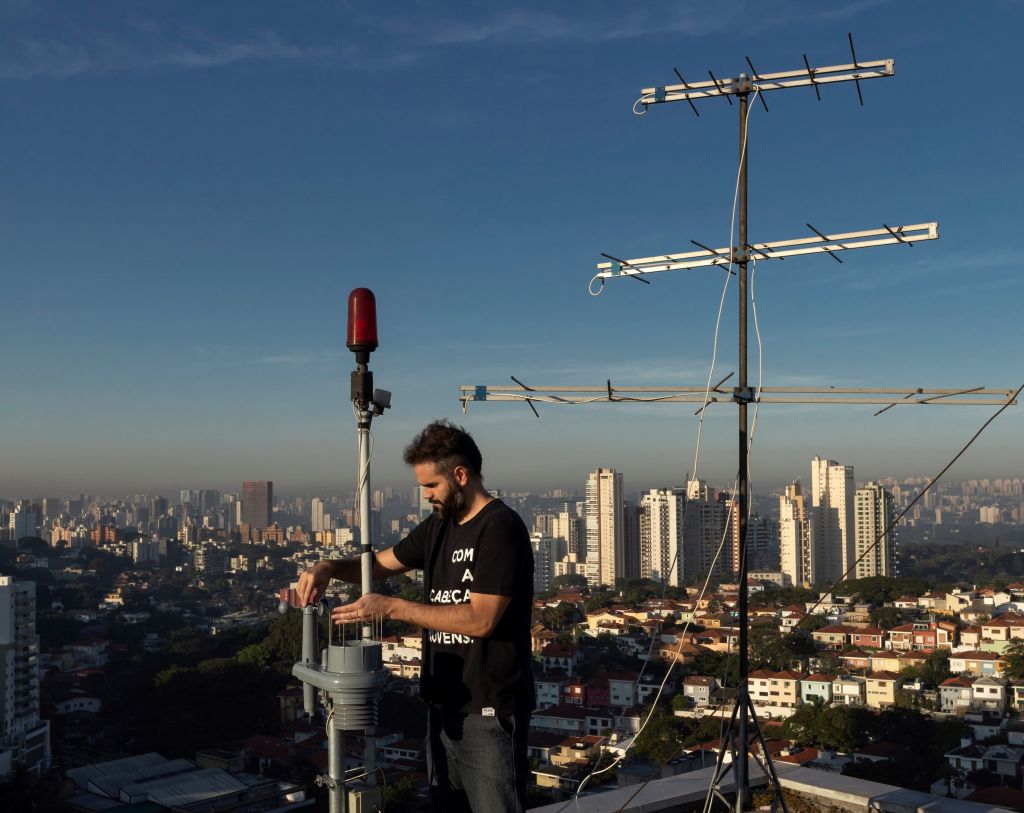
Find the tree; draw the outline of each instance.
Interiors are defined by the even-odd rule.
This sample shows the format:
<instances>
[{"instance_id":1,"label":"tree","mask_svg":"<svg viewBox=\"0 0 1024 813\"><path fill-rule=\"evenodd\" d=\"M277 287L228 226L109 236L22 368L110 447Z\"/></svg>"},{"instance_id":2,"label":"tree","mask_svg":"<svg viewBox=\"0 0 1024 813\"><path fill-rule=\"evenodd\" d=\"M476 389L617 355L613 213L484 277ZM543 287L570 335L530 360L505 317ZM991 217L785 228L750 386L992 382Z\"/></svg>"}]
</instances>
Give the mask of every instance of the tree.
<instances>
[{"instance_id":1,"label":"tree","mask_svg":"<svg viewBox=\"0 0 1024 813\"><path fill-rule=\"evenodd\" d=\"M632 749L636 755L649 760L659 765L663 765L681 753L681 741L679 727L675 717L665 710L660 708L656 708L643 730L636 738Z\"/></svg>"},{"instance_id":2,"label":"tree","mask_svg":"<svg viewBox=\"0 0 1024 813\"><path fill-rule=\"evenodd\" d=\"M564 574L566 575L556 576L552 581L553 588L578 588L582 590L586 590L588 586L588 582L585 576L578 574Z\"/></svg>"},{"instance_id":3,"label":"tree","mask_svg":"<svg viewBox=\"0 0 1024 813\"><path fill-rule=\"evenodd\" d=\"M869 613L872 624L881 629L889 629L902 623L903 619L903 615L901 611L894 607L887 607L883 606L872 608Z\"/></svg>"},{"instance_id":4,"label":"tree","mask_svg":"<svg viewBox=\"0 0 1024 813\"><path fill-rule=\"evenodd\" d=\"M1024 680L1024 639L1020 638L1013 638L1009 643L1003 653L1003 659L1006 664L1003 676L1008 679L1011 683L1016 683Z\"/></svg>"}]
</instances>

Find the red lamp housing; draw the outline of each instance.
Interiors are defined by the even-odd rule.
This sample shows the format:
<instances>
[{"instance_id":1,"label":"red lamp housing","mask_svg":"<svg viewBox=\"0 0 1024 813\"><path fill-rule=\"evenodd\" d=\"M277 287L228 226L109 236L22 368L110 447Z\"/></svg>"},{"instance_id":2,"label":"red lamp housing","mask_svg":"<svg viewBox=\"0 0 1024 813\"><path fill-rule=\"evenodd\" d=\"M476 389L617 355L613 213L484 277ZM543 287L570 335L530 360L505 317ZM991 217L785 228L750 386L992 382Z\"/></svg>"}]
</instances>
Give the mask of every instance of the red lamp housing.
<instances>
[{"instance_id":1,"label":"red lamp housing","mask_svg":"<svg viewBox=\"0 0 1024 813\"><path fill-rule=\"evenodd\" d=\"M366 288L356 288L350 293L348 302L347 346L352 352L365 353L371 352L378 347L378 343L375 296L371 290Z\"/></svg>"}]
</instances>

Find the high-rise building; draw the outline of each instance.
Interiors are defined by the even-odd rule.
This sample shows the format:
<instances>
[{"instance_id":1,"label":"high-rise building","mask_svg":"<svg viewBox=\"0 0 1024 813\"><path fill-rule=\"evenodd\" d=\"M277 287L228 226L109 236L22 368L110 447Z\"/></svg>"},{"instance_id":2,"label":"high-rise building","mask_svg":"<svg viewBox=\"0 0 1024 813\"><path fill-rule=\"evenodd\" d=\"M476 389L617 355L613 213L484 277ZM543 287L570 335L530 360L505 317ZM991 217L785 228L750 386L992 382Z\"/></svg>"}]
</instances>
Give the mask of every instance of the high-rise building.
<instances>
[{"instance_id":1,"label":"high-rise building","mask_svg":"<svg viewBox=\"0 0 1024 813\"><path fill-rule=\"evenodd\" d=\"M566 544L564 540L539 533L533 533L530 538L534 553L534 591L540 593L550 590L555 576L555 566L565 555Z\"/></svg>"},{"instance_id":2,"label":"high-rise building","mask_svg":"<svg viewBox=\"0 0 1024 813\"><path fill-rule=\"evenodd\" d=\"M623 475L613 469L599 468L588 476L586 487L586 562L588 582L593 585L602 584L613 586L617 577L625 575L623 508Z\"/></svg>"},{"instance_id":3,"label":"high-rise building","mask_svg":"<svg viewBox=\"0 0 1024 813\"><path fill-rule=\"evenodd\" d=\"M854 512L854 468L815 456L811 463L812 509L810 543L815 564L812 580L816 584L838 580L852 565L855 559L853 518Z\"/></svg>"},{"instance_id":4,"label":"high-rise building","mask_svg":"<svg viewBox=\"0 0 1024 813\"><path fill-rule=\"evenodd\" d=\"M46 522L51 523L58 517L62 510L64 501L59 498L48 497L43 499L41 504L42 508L42 517Z\"/></svg>"},{"instance_id":5,"label":"high-rise building","mask_svg":"<svg viewBox=\"0 0 1024 813\"><path fill-rule=\"evenodd\" d=\"M242 492L242 513L241 522L247 524L252 528L263 529L269 527L272 523L273 495L273 481L244 481Z\"/></svg>"},{"instance_id":6,"label":"high-rise building","mask_svg":"<svg viewBox=\"0 0 1024 813\"><path fill-rule=\"evenodd\" d=\"M703 480L690 480L687 484L687 498L684 511L683 528L683 548L681 558L681 568L680 583L690 583L705 579L710 571L717 575L726 574L731 566L731 558L728 547L729 531L727 524L729 500L726 494L715 495ZM719 553L720 546L724 549Z\"/></svg>"},{"instance_id":7,"label":"high-rise building","mask_svg":"<svg viewBox=\"0 0 1024 813\"><path fill-rule=\"evenodd\" d=\"M640 500L640 578L665 581L674 587L686 583L682 577L683 565L682 559L685 498L683 490L679 488L666 489L653 489L642 494Z\"/></svg>"},{"instance_id":8,"label":"high-rise building","mask_svg":"<svg viewBox=\"0 0 1024 813\"><path fill-rule=\"evenodd\" d=\"M552 535L565 541L567 545L567 553L581 555L582 520L574 511L570 511L567 504L564 510L558 514L557 521L554 526Z\"/></svg>"},{"instance_id":9,"label":"high-rise building","mask_svg":"<svg viewBox=\"0 0 1024 813\"><path fill-rule=\"evenodd\" d=\"M10 514L9 523L9 528L10 532L9 537L12 542L16 542L25 537L34 537L38 536L38 514L26 506L22 505L17 508L14 512Z\"/></svg>"},{"instance_id":10,"label":"high-rise building","mask_svg":"<svg viewBox=\"0 0 1024 813\"><path fill-rule=\"evenodd\" d=\"M160 496L152 498L150 508L150 518L152 522L155 522L167 514L168 506L168 500L165 498Z\"/></svg>"},{"instance_id":11,"label":"high-rise building","mask_svg":"<svg viewBox=\"0 0 1024 813\"><path fill-rule=\"evenodd\" d=\"M204 489L199 492L200 511L207 516L212 516L219 510L221 502L221 495L218 489Z\"/></svg>"},{"instance_id":12,"label":"high-rise building","mask_svg":"<svg viewBox=\"0 0 1024 813\"><path fill-rule=\"evenodd\" d=\"M809 542L809 528L805 503L800 483L794 482L786 487L784 494L779 497L779 524L780 570L789 577L790 583L796 586L810 586L813 582L813 569L814 563Z\"/></svg>"},{"instance_id":13,"label":"high-rise building","mask_svg":"<svg viewBox=\"0 0 1024 813\"><path fill-rule=\"evenodd\" d=\"M324 501L318 497L314 497L311 501L311 506L310 510L311 518L311 532L318 533L331 529L331 517L326 513Z\"/></svg>"},{"instance_id":14,"label":"high-rise building","mask_svg":"<svg viewBox=\"0 0 1024 813\"><path fill-rule=\"evenodd\" d=\"M894 527L886 533L892 525L895 514L895 503L892 494L879 483L871 482L856 490L854 498L855 528L855 557L857 561L853 577L858 578L881 576L897 576L898 554Z\"/></svg>"},{"instance_id":15,"label":"high-rise building","mask_svg":"<svg viewBox=\"0 0 1024 813\"><path fill-rule=\"evenodd\" d=\"M624 550L623 559L624 570L621 575L628 580L635 580L640 578L640 529L641 507L634 502L626 500L623 505L623 546Z\"/></svg>"},{"instance_id":16,"label":"high-rise building","mask_svg":"<svg viewBox=\"0 0 1024 813\"><path fill-rule=\"evenodd\" d=\"M0 766L22 763L37 777L50 763L50 739L49 722L40 719L40 693L38 667L39 637L36 632L35 582L17 582L8 576L0 576Z\"/></svg>"}]
</instances>

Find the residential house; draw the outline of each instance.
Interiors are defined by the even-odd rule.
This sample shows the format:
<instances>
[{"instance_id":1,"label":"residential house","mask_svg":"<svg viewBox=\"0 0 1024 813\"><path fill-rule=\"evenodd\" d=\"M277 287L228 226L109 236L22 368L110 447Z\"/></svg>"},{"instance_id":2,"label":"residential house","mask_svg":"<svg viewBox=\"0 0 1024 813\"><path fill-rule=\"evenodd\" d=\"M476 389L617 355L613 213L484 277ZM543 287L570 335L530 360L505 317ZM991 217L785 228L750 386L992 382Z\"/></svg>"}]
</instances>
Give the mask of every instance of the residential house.
<instances>
[{"instance_id":1,"label":"residential house","mask_svg":"<svg viewBox=\"0 0 1024 813\"><path fill-rule=\"evenodd\" d=\"M690 700L695 707L705 707L710 704L712 692L720 685L715 677L701 676L687 676L683 682L683 695Z\"/></svg>"},{"instance_id":2,"label":"residential house","mask_svg":"<svg viewBox=\"0 0 1024 813\"><path fill-rule=\"evenodd\" d=\"M969 773L984 769L984 761L985 747L976 744L969 738L962 738L958 747L944 755L951 769L964 776Z\"/></svg>"},{"instance_id":3,"label":"residential house","mask_svg":"<svg viewBox=\"0 0 1024 813\"><path fill-rule=\"evenodd\" d=\"M902 686L903 680L900 675L890 672L884 671L869 674L866 678L866 694L865 701L867 706L878 709L890 708L896 705L896 691Z\"/></svg>"},{"instance_id":4,"label":"residential house","mask_svg":"<svg viewBox=\"0 0 1024 813\"><path fill-rule=\"evenodd\" d=\"M531 728L538 731L547 731L569 735L580 735L599 734L603 731L611 729L614 723L614 717L601 710L564 703L550 708L534 711L531 720Z\"/></svg>"},{"instance_id":5,"label":"residential house","mask_svg":"<svg viewBox=\"0 0 1024 813\"><path fill-rule=\"evenodd\" d=\"M848 629L848 639L850 645L859 648L865 647L875 649L880 649L883 647L886 633L877 627L868 627Z\"/></svg>"},{"instance_id":6,"label":"residential house","mask_svg":"<svg viewBox=\"0 0 1024 813\"><path fill-rule=\"evenodd\" d=\"M563 697L566 704L581 706L586 705L587 695L587 685L585 681L582 677L577 677L567 682L563 690Z\"/></svg>"},{"instance_id":7,"label":"residential house","mask_svg":"<svg viewBox=\"0 0 1024 813\"><path fill-rule=\"evenodd\" d=\"M983 767L999 777L1001 785L1005 786L1020 787L1024 771L1024 748L1000 744L986 747L982 757Z\"/></svg>"},{"instance_id":8,"label":"residential house","mask_svg":"<svg viewBox=\"0 0 1024 813\"><path fill-rule=\"evenodd\" d=\"M631 707L637 703L636 675L632 673L618 673L610 674L607 678L609 697L608 705L619 708Z\"/></svg>"},{"instance_id":9,"label":"residential house","mask_svg":"<svg viewBox=\"0 0 1024 813\"><path fill-rule=\"evenodd\" d=\"M976 649L980 647L982 638L981 629L981 625L970 625L960 630L959 637L961 645Z\"/></svg>"},{"instance_id":10,"label":"residential house","mask_svg":"<svg viewBox=\"0 0 1024 813\"><path fill-rule=\"evenodd\" d=\"M537 708L547 708L558 705L563 702L564 694L565 689L569 682L567 678L561 677L548 677L535 679L536 695Z\"/></svg>"},{"instance_id":11,"label":"residential house","mask_svg":"<svg viewBox=\"0 0 1024 813\"><path fill-rule=\"evenodd\" d=\"M854 676L844 675L836 678L832 688L833 704L854 705L864 705L866 697L866 678Z\"/></svg>"},{"instance_id":12,"label":"residential house","mask_svg":"<svg viewBox=\"0 0 1024 813\"><path fill-rule=\"evenodd\" d=\"M812 638L817 642L820 647L833 650L840 651L849 643L849 636L851 629L841 625L829 625L813 631Z\"/></svg>"},{"instance_id":13,"label":"residential house","mask_svg":"<svg viewBox=\"0 0 1024 813\"><path fill-rule=\"evenodd\" d=\"M772 707L793 709L801 702L800 683L803 676L799 672L787 671L774 672L766 670L758 670L749 674L749 693L754 704L763 707Z\"/></svg>"},{"instance_id":14,"label":"residential house","mask_svg":"<svg viewBox=\"0 0 1024 813\"><path fill-rule=\"evenodd\" d=\"M992 676L985 676L976 679L973 683L972 690L971 705L973 709L992 711L1002 714L1005 709L1007 697L1007 680Z\"/></svg>"},{"instance_id":15,"label":"residential house","mask_svg":"<svg viewBox=\"0 0 1024 813\"><path fill-rule=\"evenodd\" d=\"M806 703L819 702L823 704L831 703L833 695L833 686L836 676L822 673L813 673L801 679L800 686L801 702Z\"/></svg>"},{"instance_id":16,"label":"residential house","mask_svg":"<svg viewBox=\"0 0 1024 813\"><path fill-rule=\"evenodd\" d=\"M541 660L545 673L560 668L567 675L571 676L578 671L582 663L582 653L579 647L575 645L565 646L556 642L547 645L541 652Z\"/></svg>"},{"instance_id":17,"label":"residential house","mask_svg":"<svg viewBox=\"0 0 1024 813\"><path fill-rule=\"evenodd\" d=\"M1011 708L1016 711L1024 710L1024 685L1018 684L1014 684L1008 688L1008 698Z\"/></svg>"},{"instance_id":18,"label":"residential house","mask_svg":"<svg viewBox=\"0 0 1024 813\"><path fill-rule=\"evenodd\" d=\"M964 676L949 677L939 685L939 710L946 713L955 714L962 714L971 706L972 692L971 688L976 678Z\"/></svg>"},{"instance_id":19,"label":"residential house","mask_svg":"<svg viewBox=\"0 0 1024 813\"><path fill-rule=\"evenodd\" d=\"M1006 649L1009 641L1015 638L1024 638L1024 616L1013 613L1005 613L990 620L981 622L981 649L1002 652Z\"/></svg>"},{"instance_id":20,"label":"residential house","mask_svg":"<svg viewBox=\"0 0 1024 813\"><path fill-rule=\"evenodd\" d=\"M870 657L869 666L870 670L875 672L884 671L900 672L900 657L898 652L887 651L883 652L871 653Z\"/></svg>"},{"instance_id":21,"label":"residential house","mask_svg":"<svg viewBox=\"0 0 1024 813\"><path fill-rule=\"evenodd\" d=\"M549 760L551 765L555 766L586 765L590 759L596 757L600 754L603 747L607 742L607 737L596 735L564 738L560 744L551 750Z\"/></svg>"},{"instance_id":22,"label":"residential house","mask_svg":"<svg viewBox=\"0 0 1024 813\"><path fill-rule=\"evenodd\" d=\"M975 650L951 653L949 667L951 672L955 674L969 673L980 676L989 675L996 675L1002 672L1005 665L997 653Z\"/></svg>"},{"instance_id":23,"label":"residential house","mask_svg":"<svg viewBox=\"0 0 1024 813\"><path fill-rule=\"evenodd\" d=\"M541 624L537 624L531 630L531 652L535 654L541 653L546 646L556 641L558 636L556 633Z\"/></svg>"},{"instance_id":24,"label":"residential house","mask_svg":"<svg viewBox=\"0 0 1024 813\"><path fill-rule=\"evenodd\" d=\"M893 601L893 605L896 609L907 610L916 610L918 607L918 601L917 597L907 595L899 597Z\"/></svg>"},{"instance_id":25,"label":"residential house","mask_svg":"<svg viewBox=\"0 0 1024 813\"><path fill-rule=\"evenodd\" d=\"M659 674L646 673L642 675L637 683L637 702L640 704L646 704L651 696L656 694L661 688L664 679L664 692L666 696L670 696L676 693L678 685L676 679L670 676L666 680L663 675Z\"/></svg>"},{"instance_id":26,"label":"residential house","mask_svg":"<svg viewBox=\"0 0 1024 813\"><path fill-rule=\"evenodd\" d=\"M853 671L860 671L870 669L871 656L862 650L851 650L840 655L839 658L846 670Z\"/></svg>"}]
</instances>

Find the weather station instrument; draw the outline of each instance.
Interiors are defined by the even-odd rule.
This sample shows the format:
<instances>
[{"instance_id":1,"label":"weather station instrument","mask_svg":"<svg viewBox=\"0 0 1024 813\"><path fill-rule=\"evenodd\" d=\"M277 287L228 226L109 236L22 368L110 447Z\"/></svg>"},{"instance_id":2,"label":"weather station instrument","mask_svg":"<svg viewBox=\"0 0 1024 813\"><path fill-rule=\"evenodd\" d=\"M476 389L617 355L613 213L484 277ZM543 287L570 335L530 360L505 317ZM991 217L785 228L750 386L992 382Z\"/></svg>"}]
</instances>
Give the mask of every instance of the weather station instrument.
<instances>
[{"instance_id":1,"label":"weather station instrument","mask_svg":"<svg viewBox=\"0 0 1024 813\"><path fill-rule=\"evenodd\" d=\"M303 708L309 719L315 719L318 698L325 712L328 747L328 774L317 778L317 783L328 788L330 813L365 813L381 809L381 793L376 781L375 738L378 704L389 674L383 666L382 647L379 632L372 623L364 623L357 638L347 641L344 632L334 641L329 620L327 646L318 652L318 618L329 614L328 603L322 600L317 605L303 607L301 660L293 665L292 674L303 683ZM372 448L371 422L390 407L391 392L373 388L373 374L369 367L370 355L378 346L375 296L368 288L356 288L348 298L347 347L355 354L356 368L351 374L351 400L357 425L358 443L357 499L359 510L359 530L361 589L363 594L371 592L374 556L371 530L370 463ZM362 732L365 744L363 764L354 777L346 778L344 732Z\"/></svg>"}]
</instances>

